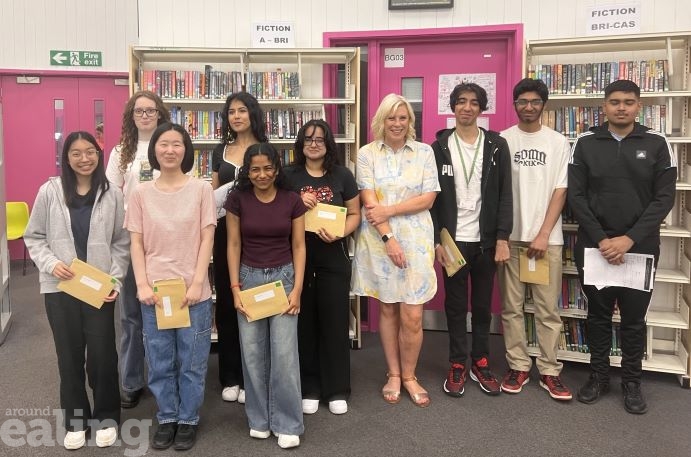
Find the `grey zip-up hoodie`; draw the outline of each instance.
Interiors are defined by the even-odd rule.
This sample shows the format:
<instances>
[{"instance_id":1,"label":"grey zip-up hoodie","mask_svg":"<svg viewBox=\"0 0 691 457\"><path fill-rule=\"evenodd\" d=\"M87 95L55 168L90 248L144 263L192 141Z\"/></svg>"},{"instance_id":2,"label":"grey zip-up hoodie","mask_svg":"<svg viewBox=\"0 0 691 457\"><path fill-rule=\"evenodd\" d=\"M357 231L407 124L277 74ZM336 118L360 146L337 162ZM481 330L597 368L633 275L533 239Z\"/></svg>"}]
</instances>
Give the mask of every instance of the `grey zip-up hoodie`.
<instances>
[{"instance_id":1,"label":"grey zip-up hoodie","mask_svg":"<svg viewBox=\"0 0 691 457\"><path fill-rule=\"evenodd\" d=\"M60 177L52 177L40 187L30 217L24 237L25 242L31 257L39 269L40 292L44 294L58 292L57 287L59 280L51 274L57 263L62 260L68 267L77 256L71 225L70 213L65 201ZM130 241L129 232L123 228L124 216L123 197L121 191L111 184L109 189L99 201L100 189L97 194L91 216L87 250L87 263L111 275L117 280L115 290L119 291L129 264L130 254L129 249Z\"/></svg>"}]
</instances>

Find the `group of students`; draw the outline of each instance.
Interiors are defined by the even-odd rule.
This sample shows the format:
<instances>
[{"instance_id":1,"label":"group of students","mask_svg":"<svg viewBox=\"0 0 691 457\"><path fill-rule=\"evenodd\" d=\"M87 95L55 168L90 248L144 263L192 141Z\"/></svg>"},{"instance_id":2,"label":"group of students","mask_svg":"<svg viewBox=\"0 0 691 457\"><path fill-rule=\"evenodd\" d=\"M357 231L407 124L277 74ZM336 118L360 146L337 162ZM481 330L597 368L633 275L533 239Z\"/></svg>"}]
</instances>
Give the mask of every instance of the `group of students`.
<instances>
[{"instance_id":1,"label":"group of students","mask_svg":"<svg viewBox=\"0 0 691 457\"><path fill-rule=\"evenodd\" d=\"M416 406L427 407L432 399L414 375L422 342L422 309L437 292L434 260L448 266L448 251L441 245L440 231L446 228L467 264L445 282L450 366L442 388L449 396L462 397L468 374L487 394L518 393L530 379L531 359L527 350L523 305L526 284L519 280L519 256L549 260L549 285L532 285L540 355L536 359L542 385L555 400L571 400L571 391L561 382L557 351L561 322L556 305L561 288L562 210L567 198L579 225L576 261L583 283L583 248L596 248L613 265L621 264L627 251L659 255L659 225L673 205L676 161L664 137L634 122L641 106L638 85L623 79L606 87L604 109L608 122L580 136L571 149L566 138L539 122L549 94L542 80L523 79L512 91L518 123L500 134L478 127L477 120L488 104L486 91L474 82L456 85L449 99L456 127L439 131L431 147L415 140L415 114L405 98L391 93L383 99L372 120L373 141L358 151L357 179L339 162L334 134L324 120L310 120L299 131L295 145L295 163L284 168L277 151L267 140L262 110L254 97L244 92L228 95L222 114L222 141L213 151L211 183L188 176L194 161L193 141L183 127L170 122L170 114L158 96L144 90L133 95L125 107L120 144L113 149L106 169L102 147L89 132L72 132L63 143L61 175L40 187L25 236L26 244L40 272L40 286L58 354L61 408L65 409L66 449L84 447L89 426L99 447L111 446L116 440L121 407L135 407L146 384L159 406L152 448L191 449L196 441L209 355L213 310L207 270L213 254L219 369L223 400L244 403L252 438L265 439L274 433L281 448L297 447L304 431L303 414L314 414L323 400L333 414L347 413L350 388L348 324L350 292L380 300L380 334L387 366L383 400L398 404L403 386ZM576 397L590 404L609 390L609 350L613 304L619 303L622 338L622 383L626 411L643 414L648 408L639 388L649 293L616 287L601 289L583 284L587 302L592 375ZM114 276L115 288L99 310L56 289L59 281L74 277L69 263L76 257ZM160 331L156 324L154 280L183 277L191 327ZM289 302L286 312L250 323L239 291L279 280L283 283ZM496 273L502 294L502 318L509 370L500 382L493 376L488 363L491 294ZM304 213L319 202L346 207L345 236L356 236L352 267L346 240L323 229L305 233ZM119 371L114 328L114 302L120 302L121 339ZM466 322L469 300L472 305L472 346L468 351ZM85 387L84 363L95 402L91 408ZM144 380L144 358L148 367L148 381Z\"/></svg>"},{"instance_id":2,"label":"group of students","mask_svg":"<svg viewBox=\"0 0 691 457\"><path fill-rule=\"evenodd\" d=\"M64 447L72 450L86 445L86 430L92 428L97 446L106 448L116 441L121 408L135 408L146 385L156 399L158 425L151 442L155 449L190 450L196 441L210 349L213 310L208 271L213 252L220 380L223 400L244 402L252 438L265 438L275 433L281 448L296 447L304 430L303 412L316 412L320 400L328 401L332 414L347 413L350 388L348 324L350 269L346 240L325 230L305 234L304 213L319 202L347 207L346 236L359 224L359 197L353 174L338 162L335 136L324 120L310 120L298 132L295 164L284 169L277 150L267 142L263 114L255 97L245 92L228 95L223 111L223 139L213 153L212 183L189 176L195 162L192 140L183 127L170 122L170 114L157 95L143 90L134 94L125 106L120 144L113 149L106 169L103 150L90 132L72 132L63 143L61 177L51 178L39 191L24 239L40 273L40 283L56 346L61 382L61 407L66 411ZM115 277L115 289L98 309L57 290L58 281L75 277L68 264L76 257ZM154 307L163 305L153 289L156 280L183 277L187 289L183 304L189 308L190 327L159 331ZM278 280L282 281L290 304L285 313L249 323L239 291ZM120 301L121 340L119 369L114 327L114 302ZM85 365L95 402L91 408L85 387ZM144 358L148 368L148 380L144 380Z\"/></svg>"}]
</instances>

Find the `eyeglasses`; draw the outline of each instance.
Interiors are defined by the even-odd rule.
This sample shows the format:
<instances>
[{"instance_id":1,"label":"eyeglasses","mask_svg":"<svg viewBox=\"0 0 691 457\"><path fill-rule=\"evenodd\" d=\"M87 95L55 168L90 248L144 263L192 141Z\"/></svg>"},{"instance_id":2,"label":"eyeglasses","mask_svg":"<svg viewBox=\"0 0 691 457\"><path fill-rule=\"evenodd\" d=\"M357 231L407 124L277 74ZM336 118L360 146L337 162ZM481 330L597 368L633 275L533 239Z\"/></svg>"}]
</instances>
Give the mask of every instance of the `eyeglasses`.
<instances>
[{"instance_id":1,"label":"eyeglasses","mask_svg":"<svg viewBox=\"0 0 691 457\"><path fill-rule=\"evenodd\" d=\"M308 146L314 144L318 146L323 146L325 143L325 139L321 137L305 137L305 145Z\"/></svg>"},{"instance_id":2,"label":"eyeglasses","mask_svg":"<svg viewBox=\"0 0 691 457\"><path fill-rule=\"evenodd\" d=\"M158 114L158 109L153 108L149 108L143 109L141 108L137 108L133 110L133 113L135 117L141 117L145 114L149 117L153 117L157 112Z\"/></svg>"},{"instance_id":3,"label":"eyeglasses","mask_svg":"<svg viewBox=\"0 0 691 457\"><path fill-rule=\"evenodd\" d=\"M88 158L93 158L96 154L97 156L98 152L96 149L90 148L91 149L83 150L70 150L68 153L69 157L73 159L78 159L82 157L82 156L86 156Z\"/></svg>"},{"instance_id":4,"label":"eyeglasses","mask_svg":"<svg viewBox=\"0 0 691 457\"><path fill-rule=\"evenodd\" d=\"M524 99L519 99L514 101L514 103L517 107L524 108L529 104L533 107L536 108L540 108L544 103L542 99L534 99L530 100Z\"/></svg>"}]
</instances>

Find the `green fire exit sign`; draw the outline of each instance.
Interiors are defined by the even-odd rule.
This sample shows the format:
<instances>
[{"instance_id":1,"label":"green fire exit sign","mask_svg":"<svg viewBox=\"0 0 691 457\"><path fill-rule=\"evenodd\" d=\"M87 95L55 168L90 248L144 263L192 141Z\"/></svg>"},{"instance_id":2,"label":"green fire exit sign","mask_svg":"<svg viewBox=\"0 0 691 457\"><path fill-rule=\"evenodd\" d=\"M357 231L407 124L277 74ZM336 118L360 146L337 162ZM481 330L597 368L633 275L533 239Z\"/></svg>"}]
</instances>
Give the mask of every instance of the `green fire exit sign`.
<instances>
[{"instance_id":1,"label":"green fire exit sign","mask_svg":"<svg viewBox=\"0 0 691 457\"><path fill-rule=\"evenodd\" d=\"M102 52L86 51L53 50L52 50L50 52L50 65L57 66L72 66L95 67L102 67Z\"/></svg>"}]
</instances>

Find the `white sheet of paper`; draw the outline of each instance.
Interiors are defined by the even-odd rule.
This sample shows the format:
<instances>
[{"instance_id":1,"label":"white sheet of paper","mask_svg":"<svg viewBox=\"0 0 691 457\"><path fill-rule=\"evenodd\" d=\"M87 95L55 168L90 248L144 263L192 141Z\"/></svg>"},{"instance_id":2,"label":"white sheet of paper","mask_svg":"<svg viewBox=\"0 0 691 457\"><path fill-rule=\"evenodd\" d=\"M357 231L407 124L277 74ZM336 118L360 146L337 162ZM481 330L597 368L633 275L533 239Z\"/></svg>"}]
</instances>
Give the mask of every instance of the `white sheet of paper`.
<instances>
[{"instance_id":1,"label":"white sheet of paper","mask_svg":"<svg viewBox=\"0 0 691 457\"><path fill-rule=\"evenodd\" d=\"M620 265L611 265L607 261L596 248L586 248L584 254L584 283L588 285L592 285L600 289L604 287L612 286L625 287L644 291L648 291L652 290L654 283L654 256L646 254L624 254L624 263Z\"/></svg>"},{"instance_id":2,"label":"white sheet of paper","mask_svg":"<svg viewBox=\"0 0 691 457\"><path fill-rule=\"evenodd\" d=\"M171 300L169 296L164 296L163 298L162 296L163 308L164 316L167 317L171 317L173 313L172 312L172 305Z\"/></svg>"}]
</instances>

